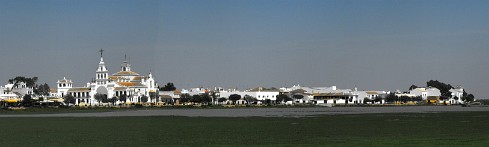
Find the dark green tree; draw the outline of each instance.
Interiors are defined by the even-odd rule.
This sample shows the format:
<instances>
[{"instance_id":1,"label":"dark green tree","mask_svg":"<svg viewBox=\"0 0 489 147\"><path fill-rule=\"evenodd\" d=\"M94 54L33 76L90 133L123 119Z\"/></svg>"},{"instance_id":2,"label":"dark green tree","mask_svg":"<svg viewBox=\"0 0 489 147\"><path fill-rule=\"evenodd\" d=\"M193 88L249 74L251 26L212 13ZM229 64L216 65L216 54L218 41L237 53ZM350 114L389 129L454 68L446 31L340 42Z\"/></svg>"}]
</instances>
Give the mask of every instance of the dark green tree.
<instances>
[{"instance_id":1,"label":"dark green tree","mask_svg":"<svg viewBox=\"0 0 489 147\"><path fill-rule=\"evenodd\" d=\"M303 95L298 94L291 96L295 99L303 99L305 97Z\"/></svg>"},{"instance_id":2,"label":"dark green tree","mask_svg":"<svg viewBox=\"0 0 489 147\"><path fill-rule=\"evenodd\" d=\"M291 101L293 99L291 98L287 95L283 94L280 94L276 96L276 103L280 103L284 101L287 102L287 101Z\"/></svg>"},{"instance_id":3,"label":"dark green tree","mask_svg":"<svg viewBox=\"0 0 489 147\"><path fill-rule=\"evenodd\" d=\"M202 102L202 98L201 95L197 94L196 94L192 96L190 101L194 103L201 103Z\"/></svg>"},{"instance_id":4,"label":"dark green tree","mask_svg":"<svg viewBox=\"0 0 489 147\"><path fill-rule=\"evenodd\" d=\"M110 99L108 100L113 104L111 105L115 105L116 101L117 103L118 97L115 96Z\"/></svg>"},{"instance_id":5,"label":"dark green tree","mask_svg":"<svg viewBox=\"0 0 489 147\"><path fill-rule=\"evenodd\" d=\"M382 100L383 99L379 96L377 96L372 100L375 102L381 102Z\"/></svg>"},{"instance_id":6,"label":"dark green tree","mask_svg":"<svg viewBox=\"0 0 489 147\"><path fill-rule=\"evenodd\" d=\"M405 103L411 100L411 98L407 96L402 96L401 95L400 100Z\"/></svg>"},{"instance_id":7,"label":"dark green tree","mask_svg":"<svg viewBox=\"0 0 489 147\"><path fill-rule=\"evenodd\" d=\"M385 101L390 103L394 102L398 100L398 97L393 93L389 94L388 94L385 99Z\"/></svg>"},{"instance_id":8,"label":"dark green tree","mask_svg":"<svg viewBox=\"0 0 489 147\"><path fill-rule=\"evenodd\" d=\"M441 94L441 97L445 98L443 99L451 97L451 92L448 91L453 88L453 86L449 84L446 84L442 82L440 82L436 80L431 80L427 82L427 87L434 87L440 90Z\"/></svg>"},{"instance_id":9,"label":"dark green tree","mask_svg":"<svg viewBox=\"0 0 489 147\"><path fill-rule=\"evenodd\" d=\"M141 97L141 102L146 103L148 101L148 97L144 95Z\"/></svg>"},{"instance_id":10,"label":"dark green tree","mask_svg":"<svg viewBox=\"0 0 489 147\"><path fill-rule=\"evenodd\" d=\"M216 92L213 91L210 93L210 97L213 99L210 101L217 101L217 96Z\"/></svg>"},{"instance_id":11,"label":"dark green tree","mask_svg":"<svg viewBox=\"0 0 489 147\"><path fill-rule=\"evenodd\" d=\"M370 102L372 102L372 100L366 97L365 97L363 101L364 104L366 104Z\"/></svg>"},{"instance_id":12,"label":"dark green tree","mask_svg":"<svg viewBox=\"0 0 489 147\"><path fill-rule=\"evenodd\" d=\"M226 98L222 97L220 98L218 98L218 102L221 103L227 100Z\"/></svg>"},{"instance_id":13,"label":"dark green tree","mask_svg":"<svg viewBox=\"0 0 489 147\"><path fill-rule=\"evenodd\" d=\"M212 97L207 93L205 93L201 95L201 102L206 104L210 104L208 103L212 101Z\"/></svg>"},{"instance_id":14,"label":"dark green tree","mask_svg":"<svg viewBox=\"0 0 489 147\"><path fill-rule=\"evenodd\" d=\"M417 88L419 87L415 85L411 85L409 89L410 90L412 90Z\"/></svg>"},{"instance_id":15,"label":"dark green tree","mask_svg":"<svg viewBox=\"0 0 489 147\"><path fill-rule=\"evenodd\" d=\"M245 94L244 99L248 104L253 103L259 101L257 99L252 96L248 95L246 95Z\"/></svg>"},{"instance_id":16,"label":"dark green tree","mask_svg":"<svg viewBox=\"0 0 489 147\"><path fill-rule=\"evenodd\" d=\"M473 94L469 94L461 99L466 102L471 102L475 100L475 98Z\"/></svg>"},{"instance_id":17,"label":"dark green tree","mask_svg":"<svg viewBox=\"0 0 489 147\"><path fill-rule=\"evenodd\" d=\"M170 82L168 83L163 87L160 88L160 91L172 91L176 90L176 88L173 83Z\"/></svg>"},{"instance_id":18,"label":"dark green tree","mask_svg":"<svg viewBox=\"0 0 489 147\"><path fill-rule=\"evenodd\" d=\"M94 98L96 99L94 100L97 100L100 106L100 103L105 101L107 99L107 95L101 94L97 94L99 93L95 94Z\"/></svg>"},{"instance_id":19,"label":"dark green tree","mask_svg":"<svg viewBox=\"0 0 489 147\"><path fill-rule=\"evenodd\" d=\"M27 95L27 94L23 96L22 105L28 107L32 106L33 101L31 95Z\"/></svg>"},{"instance_id":20,"label":"dark green tree","mask_svg":"<svg viewBox=\"0 0 489 147\"><path fill-rule=\"evenodd\" d=\"M229 96L229 100L231 100L235 105L236 101L237 101L241 99L241 95L235 94L233 94Z\"/></svg>"},{"instance_id":21,"label":"dark green tree","mask_svg":"<svg viewBox=\"0 0 489 147\"><path fill-rule=\"evenodd\" d=\"M416 96L418 97L410 98L414 101L418 101L416 102L423 101L422 97L420 96Z\"/></svg>"},{"instance_id":22,"label":"dark green tree","mask_svg":"<svg viewBox=\"0 0 489 147\"><path fill-rule=\"evenodd\" d=\"M187 93L183 94L181 94L180 97L180 101L183 103L190 102L191 96Z\"/></svg>"},{"instance_id":23,"label":"dark green tree","mask_svg":"<svg viewBox=\"0 0 489 147\"><path fill-rule=\"evenodd\" d=\"M65 95L64 98L63 97L65 103L69 105L70 104L75 104L76 100L73 96L68 94L69 95Z\"/></svg>"},{"instance_id":24,"label":"dark green tree","mask_svg":"<svg viewBox=\"0 0 489 147\"><path fill-rule=\"evenodd\" d=\"M125 103L127 99L127 95L124 94L120 96L119 99L122 103L122 101Z\"/></svg>"},{"instance_id":25,"label":"dark green tree","mask_svg":"<svg viewBox=\"0 0 489 147\"><path fill-rule=\"evenodd\" d=\"M154 102L158 102L158 100L156 92L149 92L149 95L152 102L154 99Z\"/></svg>"},{"instance_id":26,"label":"dark green tree","mask_svg":"<svg viewBox=\"0 0 489 147\"><path fill-rule=\"evenodd\" d=\"M38 95L45 96L49 96L50 91L50 87L49 86L47 83L43 83L45 84L42 84L38 86L36 87L38 88L33 88L36 90L34 90L35 92L34 93Z\"/></svg>"}]
</instances>

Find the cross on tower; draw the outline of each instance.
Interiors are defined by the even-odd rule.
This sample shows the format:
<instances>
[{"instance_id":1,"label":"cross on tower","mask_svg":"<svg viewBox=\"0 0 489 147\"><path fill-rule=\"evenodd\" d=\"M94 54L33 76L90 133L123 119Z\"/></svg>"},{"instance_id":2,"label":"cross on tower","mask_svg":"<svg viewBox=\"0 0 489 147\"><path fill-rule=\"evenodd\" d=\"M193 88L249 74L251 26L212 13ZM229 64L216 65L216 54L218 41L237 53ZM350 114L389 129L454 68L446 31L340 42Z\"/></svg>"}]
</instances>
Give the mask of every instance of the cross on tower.
<instances>
[{"instance_id":1,"label":"cross on tower","mask_svg":"<svg viewBox=\"0 0 489 147\"><path fill-rule=\"evenodd\" d=\"M99 52L101 53L101 57L103 57L103 51L105 51L101 48Z\"/></svg>"}]
</instances>

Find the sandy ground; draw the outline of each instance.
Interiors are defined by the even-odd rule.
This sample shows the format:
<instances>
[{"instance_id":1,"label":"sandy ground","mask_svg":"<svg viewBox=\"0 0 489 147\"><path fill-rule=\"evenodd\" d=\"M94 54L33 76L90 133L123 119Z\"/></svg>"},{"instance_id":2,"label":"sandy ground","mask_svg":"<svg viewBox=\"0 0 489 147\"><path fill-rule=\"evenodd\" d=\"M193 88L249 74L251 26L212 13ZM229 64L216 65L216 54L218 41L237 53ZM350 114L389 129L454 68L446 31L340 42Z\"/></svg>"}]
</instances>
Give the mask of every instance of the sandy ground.
<instances>
[{"instance_id":1,"label":"sandy ground","mask_svg":"<svg viewBox=\"0 0 489 147\"><path fill-rule=\"evenodd\" d=\"M0 115L0 117L74 117L112 117L135 116L176 116L199 117L303 117L319 115L351 114L360 114L383 113L422 113L445 112L452 112L489 111L489 107L472 107L450 106L411 106L407 107L331 107L295 108L252 108L230 109L175 109L149 110L121 111L105 112L83 113L70 113L48 114L26 114Z\"/></svg>"}]
</instances>

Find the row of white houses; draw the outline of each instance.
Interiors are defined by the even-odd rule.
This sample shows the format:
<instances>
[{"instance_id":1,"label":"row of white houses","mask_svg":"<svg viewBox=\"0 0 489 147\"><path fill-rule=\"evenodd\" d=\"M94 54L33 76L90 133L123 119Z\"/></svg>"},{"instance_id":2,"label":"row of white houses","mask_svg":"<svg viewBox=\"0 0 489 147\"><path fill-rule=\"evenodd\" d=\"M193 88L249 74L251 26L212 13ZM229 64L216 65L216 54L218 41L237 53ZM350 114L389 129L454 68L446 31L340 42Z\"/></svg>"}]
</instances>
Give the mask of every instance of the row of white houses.
<instances>
[{"instance_id":1,"label":"row of white houses","mask_svg":"<svg viewBox=\"0 0 489 147\"><path fill-rule=\"evenodd\" d=\"M243 90L243 91L232 89L225 90L219 87L213 89L199 88L195 88L172 91L158 91L156 83L150 73L147 77L136 75L125 75L121 77L120 72L130 72L130 65L123 63L121 71L109 76L105 80L103 76L91 83L87 83L87 87L73 87L73 82L65 78L58 80L56 88L51 90L51 97L62 97L68 94L76 97L76 104L84 103L87 104L94 104L98 103L94 98L95 93L100 93L109 94L113 97L118 97L122 95L128 96L126 102L136 103L141 101L141 96L149 96L150 92L159 92L157 101L170 102L175 102L184 94L192 95L208 93L214 93L217 98L227 98L234 94L240 95L242 98L250 96L260 101L270 100L271 102L275 102L279 94L287 94L291 97L295 98L295 95L301 95L300 99L294 99L291 103L335 104L358 104L363 103L367 100L370 103L377 98L382 98L391 93L390 91L360 91L356 89L339 89L335 86L327 87L303 87L299 85L295 85L291 87L284 87L279 89L258 87L258 88ZM21 82L16 85L9 84L0 87L0 99L7 99L17 97L21 97L26 94L32 94L32 87L27 87L25 83ZM440 97L441 93L439 89L432 87L421 87L410 90L408 93L394 92L397 97L405 96L410 97L420 97L424 100L428 100L431 97ZM464 91L462 87L450 89L452 97L445 101L451 104L459 104L463 103L462 99ZM375 103L385 103L383 99ZM100 63L103 64L103 58ZM98 81L107 81L105 82L96 82ZM150 100L146 102L151 102L154 100Z\"/></svg>"},{"instance_id":2,"label":"row of white houses","mask_svg":"<svg viewBox=\"0 0 489 147\"><path fill-rule=\"evenodd\" d=\"M265 88L261 87L239 91L234 89L226 90L222 88L214 88L213 90L204 88L197 88L185 89L174 91L158 91L158 85L151 72L145 76L131 70L131 64L126 60L124 60L119 71L110 75L103 58L103 50L100 50L100 61L95 72L95 78L82 87L74 87L72 80L65 78L61 79L56 82L56 88L51 89L50 96L60 98L70 95L76 99L75 104L86 104L91 105L100 103L95 98L96 95L102 95L108 98L114 98L127 97L124 102L132 103L161 101L170 102L175 102L184 94L192 95L208 93L213 93L216 98L227 98L235 93L243 98L247 96L255 98L259 101L263 101L268 100L272 102L276 102L278 94L285 94L295 98L291 103L335 104L346 104L373 103L372 100L379 100L375 103L384 103L385 96L392 93L389 91L378 91L374 90L366 91L360 91L356 89L339 89L335 86L327 87L303 87L299 85L295 85L291 87L284 87L279 89L273 88ZM9 84L0 87L0 100L15 97L21 97L27 94L33 94L33 87L27 87L25 83L21 82L16 84ZM420 97L424 100L434 97L441 97L440 89L429 87L422 87L413 89L406 93L395 92L396 96ZM448 99L448 103L455 104L463 103L461 98L464 92L464 88L458 87L450 90L452 97ZM143 96L150 97L151 94L155 95L157 100L149 99L149 101L142 101ZM299 94L301 98L294 97ZM117 104L123 102L119 100Z\"/></svg>"},{"instance_id":3,"label":"row of white houses","mask_svg":"<svg viewBox=\"0 0 489 147\"><path fill-rule=\"evenodd\" d=\"M234 94L240 95L243 99L246 96L250 96L257 99L259 101L270 100L271 102L275 102L279 94L286 94L290 97L294 98L293 101L286 103L309 103L321 105L322 104L347 104L376 103L381 104L385 103L385 97L389 94L394 94L399 97L406 96L411 98L420 97L424 100L427 100L431 97L440 98L441 94L440 90L432 87L416 88L411 90L407 93L385 91L379 90L371 90L367 91L354 89L339 89L335 86L327 87L303 87L299 85L295 85L291 87L284 87L279 89L258 87L258 88L243 90L230 89L226 90L219 87L213 89L201 88L195 88L178 90L178 95L173 92L160 91L160 97L171 98L169 99L177 100L181 94L187 94L191 96L196 94L213 93L219 98L227 98ZM448 103L453 104L459 104L463 103L462 98L464 90L460 87L458 87L450 90L452 97L445 101ZM379 101L371 102L374 100L378 100ZM295 97L300 94L302 96Z\"/></svg>"}]
</instances>

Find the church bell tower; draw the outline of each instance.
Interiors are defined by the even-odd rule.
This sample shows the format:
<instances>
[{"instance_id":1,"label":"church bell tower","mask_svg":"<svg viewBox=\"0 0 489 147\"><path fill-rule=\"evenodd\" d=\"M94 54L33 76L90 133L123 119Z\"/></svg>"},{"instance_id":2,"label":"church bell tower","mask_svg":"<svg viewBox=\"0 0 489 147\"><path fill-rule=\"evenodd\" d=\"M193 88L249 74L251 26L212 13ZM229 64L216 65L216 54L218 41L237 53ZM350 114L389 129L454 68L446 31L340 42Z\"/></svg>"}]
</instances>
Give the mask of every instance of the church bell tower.
<instances>
[{"instance_id":1,"label":"church bell tower","mask_svg":"<svg viewBox=\"0 0 489 147\"><path fill-rule=\"evenodd\" d=\"M103 60L103 51L105 50L101 49L99 50L101 57L98 68L96 72L96 80L95 80L97 85L104 85L108 83L108 71Z\"/></svg>"},{"instance_id":2,"label":"church bell tower","mask_svg":"<svg viewBox=\"0 0 489 147\"><path fill-rule=\"evenodd\" d=\"M127 60L127 55L125 55L125 60L124 61L121 65L121 71L131 71L130 66L130 64Z\"/></svg>"}]
</instances>

